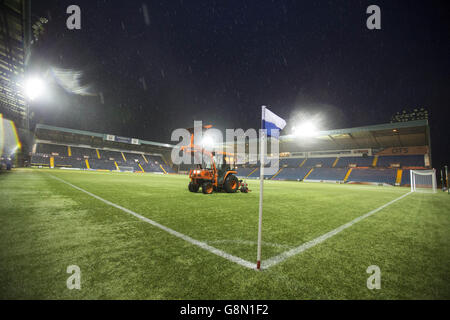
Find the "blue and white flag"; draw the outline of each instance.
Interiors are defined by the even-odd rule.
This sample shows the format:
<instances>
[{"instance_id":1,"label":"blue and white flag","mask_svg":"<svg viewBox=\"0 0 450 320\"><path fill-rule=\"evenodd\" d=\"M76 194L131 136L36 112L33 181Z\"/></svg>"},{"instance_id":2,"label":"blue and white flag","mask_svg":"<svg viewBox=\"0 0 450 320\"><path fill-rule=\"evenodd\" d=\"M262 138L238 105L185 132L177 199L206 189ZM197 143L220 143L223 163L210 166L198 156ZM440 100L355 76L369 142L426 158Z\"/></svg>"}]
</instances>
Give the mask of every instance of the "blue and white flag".
<instances>
[{"instance_id":1,"label":"blue and white flag","mask_svg":"<svg viewBox=\"0 0 450 320\"><path fill-rule=\"evenodd\" d=\"M286 125L286 121L272 112L270 110L263 106L262 111L262 129L267 129L267 136L270 137L270 136L274 137L278 139L280 130L282 130Z\"/></svg>"}]
</instances>

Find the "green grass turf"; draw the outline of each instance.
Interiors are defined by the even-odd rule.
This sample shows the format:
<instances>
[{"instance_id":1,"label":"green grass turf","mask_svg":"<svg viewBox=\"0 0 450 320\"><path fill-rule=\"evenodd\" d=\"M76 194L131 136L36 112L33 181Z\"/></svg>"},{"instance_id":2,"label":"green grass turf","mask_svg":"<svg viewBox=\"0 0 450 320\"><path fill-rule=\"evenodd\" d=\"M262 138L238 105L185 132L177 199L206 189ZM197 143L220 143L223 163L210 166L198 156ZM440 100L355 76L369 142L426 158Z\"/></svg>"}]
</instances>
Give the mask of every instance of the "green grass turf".
<instances>
[{"instance_id":1,"label":"green grass turf","mask_svg":"<svg viewBox=\"0 0 450 320\"><path fill-rule=\"evenodd\" d=\"M184 241L50 177L51 174L121 206L127 208L177 231L241 258L255 263L258 214L259 182L249 180L250 194L194 194L187 191L187 176L166 175L19 169L0 176L0 298L7 299L325 299L450 299L450 196L441 192L434 194L412 194L318 245L261 272L245 268ZM263 231L263 260L305 243L408 192L405 188L265 181ZM68 290L66 286L66 267L74 264L81 268L81 290ZM381 290L367 290L368 265L378 265L381 270Z\"/></svg>"}]
</instances>

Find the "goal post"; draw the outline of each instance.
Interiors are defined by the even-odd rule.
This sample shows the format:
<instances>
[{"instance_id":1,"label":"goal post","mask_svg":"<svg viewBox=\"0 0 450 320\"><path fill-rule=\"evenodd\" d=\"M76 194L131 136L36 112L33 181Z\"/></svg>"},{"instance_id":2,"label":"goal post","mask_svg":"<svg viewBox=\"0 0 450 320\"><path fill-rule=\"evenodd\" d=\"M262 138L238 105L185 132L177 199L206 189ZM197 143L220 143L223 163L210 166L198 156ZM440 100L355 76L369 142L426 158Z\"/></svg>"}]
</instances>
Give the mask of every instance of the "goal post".
<instances>
[{"instance_id":1,"label":"goal post","mask_svg":"<svg viewBox=\"0 0 450 320\"><path fill-rule=\"evenodd\" d=\"M411 192L424 192L437 193L436 169L431 169L429 170L410 170L410 176Z\"/></svg>"}]
</instances>

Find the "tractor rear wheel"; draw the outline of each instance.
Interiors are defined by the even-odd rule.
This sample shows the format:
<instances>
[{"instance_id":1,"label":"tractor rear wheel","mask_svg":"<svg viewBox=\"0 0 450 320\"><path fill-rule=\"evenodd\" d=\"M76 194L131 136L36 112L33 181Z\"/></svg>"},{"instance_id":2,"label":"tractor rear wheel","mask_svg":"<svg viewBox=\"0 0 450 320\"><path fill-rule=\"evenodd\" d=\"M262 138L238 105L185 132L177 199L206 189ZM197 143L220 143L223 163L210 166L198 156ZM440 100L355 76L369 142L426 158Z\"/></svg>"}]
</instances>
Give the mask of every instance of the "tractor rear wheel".
<instances>
[{"instance_id":1,"label":"tractor rear wheel","mask_svg":"<svg viewBox=\"0 0 450 320\"><path fill-rule=\"evenodd\" d=\"M213 193L213 186L211 182L204 182L202 185L202 192L205 194L209 194Z\"/></svg>"},{"instance_id":2,"label":"tractor rear wheel","mask_svg":"<svg viewBox=\"0 0 450 320\"><path fill-rule=\"evenodd\" d=\"M225 179L224 186L226 192L229 193L234 193L238 190L239 186L239 181L237 177L231 174Z\"/></svg>"},{"instance_id":3,"label":"tractor rear wheel","mask_svg":"<svg viewBox=\"0 0 450 320\"><path fill-rule=\"evenodd\" d=\"M190 182L188 186L189 191L192 192L197 192L200 186L198 186L200 185L193 182Z\"/></svg>"}]
</instances>

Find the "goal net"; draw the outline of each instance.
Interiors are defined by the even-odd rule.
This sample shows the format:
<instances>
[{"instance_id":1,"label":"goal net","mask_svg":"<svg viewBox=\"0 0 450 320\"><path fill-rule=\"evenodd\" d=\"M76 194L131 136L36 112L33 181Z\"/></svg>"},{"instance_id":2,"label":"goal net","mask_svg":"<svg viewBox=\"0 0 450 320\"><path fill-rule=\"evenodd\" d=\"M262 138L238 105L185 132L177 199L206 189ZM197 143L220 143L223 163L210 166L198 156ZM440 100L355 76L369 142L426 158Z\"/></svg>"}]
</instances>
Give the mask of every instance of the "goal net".
<instances>
[{"instance_id":1,"label":"goal net","mask_svg":"<svg viewBox=\"0 0 450 320\"><path fill-rule=\"evenodd\" d=\"M437 188L436 175L435 169L430 170L410 170L411 192L427 192L436 193Z\"/></svg>"}]
</instances>

